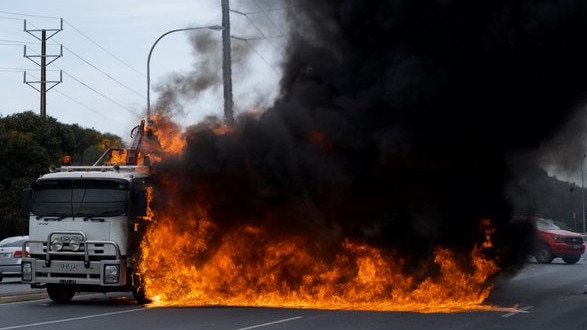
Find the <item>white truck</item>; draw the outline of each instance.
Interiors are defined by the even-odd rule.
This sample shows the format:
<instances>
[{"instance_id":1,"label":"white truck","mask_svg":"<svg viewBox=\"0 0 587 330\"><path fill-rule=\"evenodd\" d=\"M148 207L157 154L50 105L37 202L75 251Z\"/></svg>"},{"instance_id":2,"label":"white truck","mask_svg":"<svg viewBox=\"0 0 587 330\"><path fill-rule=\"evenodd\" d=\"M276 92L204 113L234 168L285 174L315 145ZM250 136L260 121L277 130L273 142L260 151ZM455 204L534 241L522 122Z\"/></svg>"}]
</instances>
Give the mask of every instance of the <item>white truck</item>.
<instances>
[{"instance_id":1,"label":"white truck","mask_svg":"<svg viewBox=\"0 0 587 330\"><path fill-rule=\"evenodd\" d=\"M141 242L147 222L147 192L149 185L148 166L138 166L135 159L127 158L128 165L61 166L38 178L23 190L22 211L29 218L29 239L23 243L23 251L28 250L30 256L22 259L22 282L30 284L32 288L46 288L49 296L55 303L68 303L77 292L103 292L130 291L139 304L147 302L142 286L138 268ZM129 157L136 157L136 153L129 153Z\"/></svg>"}]
</instances>

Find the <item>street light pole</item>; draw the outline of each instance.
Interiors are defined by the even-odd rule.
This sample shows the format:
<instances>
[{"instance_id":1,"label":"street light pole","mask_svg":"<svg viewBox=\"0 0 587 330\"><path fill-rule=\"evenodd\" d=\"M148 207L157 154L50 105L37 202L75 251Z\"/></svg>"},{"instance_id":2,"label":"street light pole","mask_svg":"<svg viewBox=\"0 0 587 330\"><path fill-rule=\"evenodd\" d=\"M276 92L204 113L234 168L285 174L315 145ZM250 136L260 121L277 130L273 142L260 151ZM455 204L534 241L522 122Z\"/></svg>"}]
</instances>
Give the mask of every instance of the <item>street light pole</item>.
<instances>
[{"instance_id":1,"label":"street light pole","mask_svg":"<svg viewBox=\"0 0 587 330\"><path fill-rule=\"evenodd\" d=\"M153 50L159 41L164 37L172 33L184 31L195 30L207 29L212 30L223 30L223 27L219 25L211 25L213 26L195 27L183 28L171 30L166 32L159 37L153 44L149 52L147 62L147 121L150 121L150 112L151 114L150 105L150 62Z\"/></svg>"}]
</instances>

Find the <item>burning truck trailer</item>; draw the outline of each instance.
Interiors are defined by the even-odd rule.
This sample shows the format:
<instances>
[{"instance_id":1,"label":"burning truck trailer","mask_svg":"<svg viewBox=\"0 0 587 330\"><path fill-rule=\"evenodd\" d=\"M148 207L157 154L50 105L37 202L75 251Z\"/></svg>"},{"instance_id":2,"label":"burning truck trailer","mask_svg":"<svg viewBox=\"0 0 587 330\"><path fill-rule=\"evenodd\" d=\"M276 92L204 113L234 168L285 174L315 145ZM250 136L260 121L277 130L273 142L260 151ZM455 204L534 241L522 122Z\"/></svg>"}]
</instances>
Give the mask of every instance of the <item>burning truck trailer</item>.
<instances>
[{"instance_id":1,"label":"burning truck trailer","mask_svg":"<svg viewBox=\"0 0 587 330\"><path fill-rule=\"evenodd\" d=\"M71 166L69 156L65 160L66 165L59 168L52 167L49 173L42 175L23 190L22 211L29 219L29 240L23 243L23 251L29 248L30 256L22 260L22 282L30 284L32 288L46 288L49 296L55 303L68 303L77 292L103 292L132 291L134 298L140 303L146 302L138 267L140 242L142 238L147 210L147 192L149 185L149 165L137 165L141 141L147 129L147 123L144 119L133 131L134 135L131 145L123 154L127 155L122 165L97 165L113 152L109 149L93 166Z\"/></svg>"}]
</instances>

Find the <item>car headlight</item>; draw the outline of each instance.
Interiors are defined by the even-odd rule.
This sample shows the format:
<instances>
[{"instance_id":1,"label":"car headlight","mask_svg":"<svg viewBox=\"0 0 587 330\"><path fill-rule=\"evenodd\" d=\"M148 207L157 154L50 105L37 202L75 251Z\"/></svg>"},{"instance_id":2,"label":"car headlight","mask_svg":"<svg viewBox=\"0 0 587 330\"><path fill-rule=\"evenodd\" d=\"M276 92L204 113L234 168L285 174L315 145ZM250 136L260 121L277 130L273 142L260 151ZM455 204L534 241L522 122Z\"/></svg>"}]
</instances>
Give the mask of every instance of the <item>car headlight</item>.
<instances>
[{"instance_id":1,"label":"car headlight","mask_svg":"<svg viewBox=\"0 0 587 330\"><path fill-rule=\"evenodd\" d=\"M115 284L119 282L120 272L119 265L104 265L104 283L107 284Z\"/></svg>"},{"instance_id":2,"label":"car headlight","mask_svg":"<svg viewBox=\"0 0 587 330\"><path fill-rule=\"evenodd\" d=\"M69 246L72 251L76 252L80 250L81 246L81 241L79 239L75 238L69 242Z\"/></svg>"},{"instance_id":3,"label":"car headlight","mask_svg":"<svg viewBox=\"0 0 587 330\"><path fill-rule=\"evenodd\" d=\"M54 251L60 251L63 247L63 243L61 239L55 238L57 239L53 239L51 243L51 250Z\"/></svg>"}]
</instances>

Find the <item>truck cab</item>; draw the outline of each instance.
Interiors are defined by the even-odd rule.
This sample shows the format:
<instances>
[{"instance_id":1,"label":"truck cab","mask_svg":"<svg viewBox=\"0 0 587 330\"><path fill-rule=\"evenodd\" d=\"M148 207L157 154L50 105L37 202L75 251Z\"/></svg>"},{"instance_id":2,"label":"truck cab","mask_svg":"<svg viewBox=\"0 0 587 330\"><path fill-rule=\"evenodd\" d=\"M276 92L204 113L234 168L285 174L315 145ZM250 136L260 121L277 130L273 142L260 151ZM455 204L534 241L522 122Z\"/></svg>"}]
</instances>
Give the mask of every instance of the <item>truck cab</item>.
<instances>
[{"instance_id":1,"label":"truck cab","mask_svg":"<svg viewBox=\"0 0 587 330\"><path fill-rule=\"evenodd\" d=\"M29 220L29 239L23 243L23 251L29 250L29 256L22 260L22 281L34 288L46 288L50 298L57 303L68 303L77 292L100 292L131 291L139 303L146 303L138 269L140 244L147 221L147 203L149 183L147 166L63 166L39 177L23 191L22 210Z\"/></svg>"}]
</instances>

